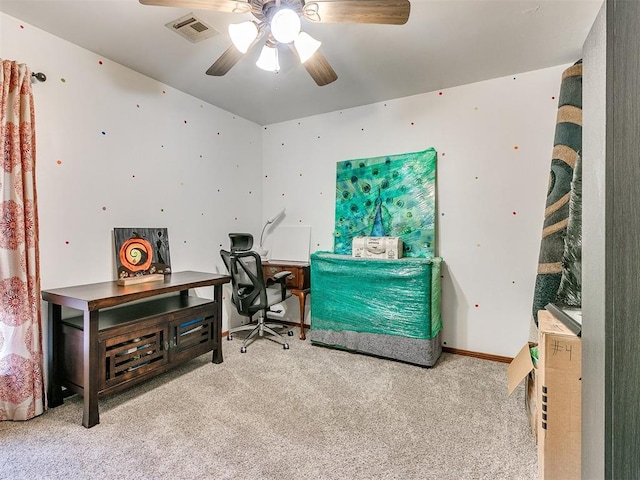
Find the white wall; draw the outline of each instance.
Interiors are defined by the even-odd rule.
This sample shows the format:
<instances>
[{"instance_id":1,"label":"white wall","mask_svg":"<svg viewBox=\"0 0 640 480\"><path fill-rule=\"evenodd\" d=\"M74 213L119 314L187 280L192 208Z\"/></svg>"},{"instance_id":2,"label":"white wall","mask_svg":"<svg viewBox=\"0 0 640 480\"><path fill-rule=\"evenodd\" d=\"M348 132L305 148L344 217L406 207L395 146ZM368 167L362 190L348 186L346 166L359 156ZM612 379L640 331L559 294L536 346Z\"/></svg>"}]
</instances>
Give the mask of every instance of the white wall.
<instances>
[{"instance_id":1,"label":"white wall","mask_svg":"<svg viewBox=\"0 0 640 480\"><path fill-rule=\"evenodd\" d=\"M240 230L260 233L262 213L256 207L262 195L261 160L261 128L257 125L169 87L0 12L0 57L25 63L34 71L43 71L49 79L33 85L36 114L37 168L42 289L115 279L114 248L112 244L112 227L168 227L172 270L225 271L219 255L220 246L228 246L227 232ZM199 295L211 297L214 289L201 289Z\"/></svg>"},{"instance_id":2,"label":"white wall","mask_svg":"<svg viewBox=\"0 0 640 480\"><path fill-rule=\"evenodd\" d=\"M308 225L312 228L311 251L332 249L336 161L416 151L433 146L438 152L438 254L444 258L443 299L444 341L450 347L512 357L528 336L532 301L561 74L566 65L262 127L171 88L6 15L0 14L0 57L17 60L47 74L47 82L34 85L37 132L42 288L108 280L115 276L111 230L114 226L166 226L169 230L173 270L224 271L217 251L228 243L228 231L248 231L259 237L262 222L285 206L288 210L282 226ZM287 302L287 319L297 321L297 299ZM227 329L227 307L223 328Z\"/></svg>"},{"instance_id":3,"label":"white wall","mask_svg":"<svg viewBox=\"0 0 640 480\"><path fill-rule=\"evenodd\" d=\"M263 132L263 212L266 217L284 207L288 210L282 226L308 225L312 228L311 251L332 249L335 200L335 163L343 160L417 151L433 146L438 152L437 219L438 253L445 261L443 276L443 340L448 347L513 357L529 336L532 303L554 134L559 90L564 65L468 85L266 126ZM294 322L297 316L296 299L287 302L288 317Z\"/></svg>"}]
</instances>

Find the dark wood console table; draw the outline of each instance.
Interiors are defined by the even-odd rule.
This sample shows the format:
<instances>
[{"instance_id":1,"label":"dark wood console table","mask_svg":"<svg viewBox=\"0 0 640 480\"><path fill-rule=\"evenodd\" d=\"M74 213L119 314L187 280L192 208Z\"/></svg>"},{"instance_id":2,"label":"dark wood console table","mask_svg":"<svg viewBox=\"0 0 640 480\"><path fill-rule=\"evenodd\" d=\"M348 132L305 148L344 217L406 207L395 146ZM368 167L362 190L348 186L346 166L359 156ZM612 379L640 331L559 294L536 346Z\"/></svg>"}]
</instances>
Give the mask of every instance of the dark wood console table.
<instances>
[{"instance_id":1,"label":"dark wood console table","mask_svg":"<svg viewBox=\"0 0 640 480\"><path fill-rule=\"evenodd\" d=\"M310 292L310 263L298 261L285 261L269 260L262 262L264 279L271 277L281 271L290 271L291 273L286 280L286 287L299 299L300 315L300 340L306 340L304 319L306 299Z\"/></svg>"},{"instance_id":2,"label":"dark wood console table","mask_svg":"<svg viewBox=\"0 0 640 480\"><path fill-rule=\"evenodd\" d=\"M62 386L84 397L83 426L89 428L99 423L98 397L122 390L167 370L171 367L213 350L212 363L221 363L223 359L221 346L222 314L222 285L230 281L230 276L190 271L167 274L163 281L120 286L114 281L42 291L42 299L48 302L49 351L48 366L49 370L48 403L51 408L63 404ZM214 300L189 296L189 289L214 286ZM62 306L83 311L80 316L62 319ZM130 302L147 299L143 302Z\"/></svg>"}]
</instances>

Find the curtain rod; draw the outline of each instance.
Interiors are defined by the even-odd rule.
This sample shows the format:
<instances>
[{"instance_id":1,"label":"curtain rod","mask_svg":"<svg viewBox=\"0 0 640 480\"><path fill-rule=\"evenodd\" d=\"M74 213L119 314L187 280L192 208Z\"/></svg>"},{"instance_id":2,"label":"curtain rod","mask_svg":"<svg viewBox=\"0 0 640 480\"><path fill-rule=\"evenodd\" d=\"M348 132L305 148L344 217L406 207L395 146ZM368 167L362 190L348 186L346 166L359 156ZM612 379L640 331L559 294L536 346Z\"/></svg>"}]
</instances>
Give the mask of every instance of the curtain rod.
<instances>
[{"instance_id":1,"label":"curtain rod","mask_svg":"<svg viewBox=\"0 0 640 480\"><path fill-rule=\"evenodd\" d=\"M35 79L41 82L45 82L46 80L46 76L45 74L41 72L36 72L38 73L32 73L32 76L36 78Z\"/></svg>"}]
</instances>

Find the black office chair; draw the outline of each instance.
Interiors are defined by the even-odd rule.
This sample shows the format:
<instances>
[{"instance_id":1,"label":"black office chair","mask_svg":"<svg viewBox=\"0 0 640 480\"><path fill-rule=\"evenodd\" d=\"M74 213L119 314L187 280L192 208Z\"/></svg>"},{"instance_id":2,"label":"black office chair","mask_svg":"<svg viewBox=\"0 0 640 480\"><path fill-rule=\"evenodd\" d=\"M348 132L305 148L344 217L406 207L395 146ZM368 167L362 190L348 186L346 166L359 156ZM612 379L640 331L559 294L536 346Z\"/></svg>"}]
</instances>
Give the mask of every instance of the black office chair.
<instances>
[{"instance_id":1,"label":"black office chair","mask_svg":"<svg viewBox=\"0 0 640 480\"><path fill-rule=\"evenodd\" d=\"M286 338L272 328L282 328L283 325L265 323L266 315L272 306L283 301L290 296L285 285L286 278L291 272L283 271L264 281L260 255L251 249L253 245L253 238L251 234L243 233L230 233L231 251L221 250L220 254L231 277L232 293L232 301L240 315L247 316L252 323L253 317L257 313L257 324L253 323L228 330L227 340L232 340L232 334L239 331L251 330L250 334L246 337L241 348L241 353L246 353L247 346L255 340L256 336L264 337L281 344L285 350L289 348ZM293 332L289 330L287 334L292 337Z\"/></svg>"}]
</instances>

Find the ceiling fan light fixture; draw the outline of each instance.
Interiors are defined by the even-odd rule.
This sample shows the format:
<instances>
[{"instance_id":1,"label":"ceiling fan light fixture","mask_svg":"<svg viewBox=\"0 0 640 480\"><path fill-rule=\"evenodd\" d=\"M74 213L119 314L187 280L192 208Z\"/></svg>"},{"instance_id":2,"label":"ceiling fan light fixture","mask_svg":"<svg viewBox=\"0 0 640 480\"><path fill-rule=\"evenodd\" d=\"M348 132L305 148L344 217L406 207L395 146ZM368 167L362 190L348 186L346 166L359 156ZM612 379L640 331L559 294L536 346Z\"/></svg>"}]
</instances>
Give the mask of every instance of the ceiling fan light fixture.
<instances>
[{"instance_id":1,"label":"ceiling fan light fixture","mask_svg":"<svg viewBox=\"0 0 640 480\"><path fill-rule=\"evenodd\" d=\"M321 42L315 39L305 32L300 32L294 43L295 48L298 53L301 63L305 63L319 48L321 46Z\"/></svg>"},{"instance_id":2,"label":"ceiling fan light fixture","mask_svg":"<svg viewBox=\"0 0 640 480\"><path fill-rule=\"evenodd\" d=\"M276 46L265 45L262 49L261 53L256 63L256 66L264 70L269 72L278 73L280 69L278 58L278 52Z\"/></svg>"},{"instance_id":3,"label":"ceiling fan light fixture","mask_svg":"<svg viewBox=\"0 0 640 480\"><path fill-rule=\"evenodd\" d=\"M229 34L233 44L242 53L246 53L258 36L259 32L257 24L252 21L246 21L238 24L230 24L228 28Z\"/></svg>"},{"instance_id":4,"label":"ceiling fan light fixture","mask_svg":"<svg viewBox=\"0 0 640 480\"><path fill-rule=\"evenodd\" d=\"M282 8L274 14L271 20L271 32L273 36L278 42L287 44L292 42L296 39L300 32L301 24L300 19L298 14L292 10L287 8Z\"/></svg>"}]
</instances>

